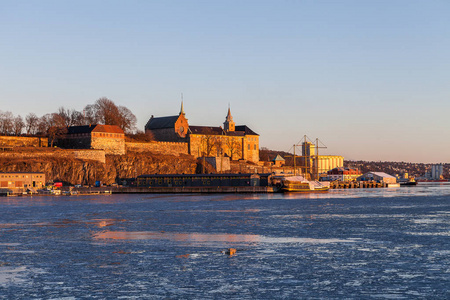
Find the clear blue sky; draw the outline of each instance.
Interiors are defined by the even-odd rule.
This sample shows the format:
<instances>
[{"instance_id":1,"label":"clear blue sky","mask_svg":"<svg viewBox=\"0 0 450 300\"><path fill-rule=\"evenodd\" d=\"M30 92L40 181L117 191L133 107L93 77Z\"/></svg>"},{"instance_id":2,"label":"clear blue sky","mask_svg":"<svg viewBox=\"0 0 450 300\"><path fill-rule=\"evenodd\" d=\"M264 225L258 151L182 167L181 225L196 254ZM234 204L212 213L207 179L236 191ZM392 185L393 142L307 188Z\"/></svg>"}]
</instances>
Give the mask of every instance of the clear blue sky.
<instances>
[{"instance_id":1,"label":"clear blue sky","mask_svg":"<svg viewBox=\"0 0 450 300\"><path fill-rule=\"evenodd\" d=\"M292 1L4 1L0 1L0 109L24 116L31 112L41 115L55 111L61 106L78 110L104 96L131 109L138 118L138 124L141 130L151 115L160 116L178 114L180 105L180 93L184 94L185 112L192 125L223 125L229 102L236 124L246 124L261 135L260 146L286 151L306 134L313 139L319 137L328 148L322 153L342 155L347 159L428 162L450 162L450 1Z\"/></svg>"}]
</instances>

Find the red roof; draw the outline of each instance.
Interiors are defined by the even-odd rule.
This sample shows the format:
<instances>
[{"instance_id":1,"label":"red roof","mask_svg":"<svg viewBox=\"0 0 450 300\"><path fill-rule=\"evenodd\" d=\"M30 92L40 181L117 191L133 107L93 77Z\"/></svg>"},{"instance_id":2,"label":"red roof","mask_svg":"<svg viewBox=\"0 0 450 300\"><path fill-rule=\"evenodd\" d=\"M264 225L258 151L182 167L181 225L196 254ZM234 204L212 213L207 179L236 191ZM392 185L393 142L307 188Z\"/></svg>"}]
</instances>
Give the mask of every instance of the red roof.
<instances>
[{"instance_id":1,"label":"red roof","mask_svg":"<svg viewBox=\"0 0 450 300\"><path fill-rule=\"evenodd\" d=\"M124 134L124 132L119 126L115 125L96 125L93 131L91 132L100 132L113 133L117 133Z\"/></svg>"},{"instance_id":2,"label":"red roof","mask_svg":"<svg viewBox=\"0 0 450 300\"><path fill-rule=\"evenodd\" d=\"M115 125L107 125L93 124L95 125L74 126L69 127L68 130L68 134L72 134L87 133L96 132L115 133L124 134L124 132L119 126Z\"/></svg>"}]
</instances>

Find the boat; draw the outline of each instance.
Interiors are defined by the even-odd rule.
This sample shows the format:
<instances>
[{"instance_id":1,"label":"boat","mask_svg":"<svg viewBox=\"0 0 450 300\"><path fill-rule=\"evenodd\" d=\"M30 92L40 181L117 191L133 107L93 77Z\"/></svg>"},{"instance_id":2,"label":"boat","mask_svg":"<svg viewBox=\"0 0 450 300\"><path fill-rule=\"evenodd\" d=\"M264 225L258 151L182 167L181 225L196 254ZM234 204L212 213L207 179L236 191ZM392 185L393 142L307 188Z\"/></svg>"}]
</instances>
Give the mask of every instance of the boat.
<instances>
[{"instance_id":1,"label":"boat","mask_svg":"<svg viewBox=\"0 0 450 300\"><path fill-rule=\"evenodd\" d=\"M0 196L2 196L6 197L12 195L12 191L8 189L0 189Z\"/></svg>"},{"instance_id":2,"label":"boat","mask_svg":"<svg viewBox=\"0 0 450 300\"><path fill-rule=\"evenodd\" d=\"M399 182L400 186L415 186L419 183L417 181L413 180L411 181L406 181L402 182L402 181Z\"/></svg>"},{"instance_id":3,"label":"boat","mask_svg":"<svg viewBox=\"0 0 450 300\"><path fill-rule=\"evenodd\" d=\"M328 191L330 187L330 183L328 182L311 181L307 180L302 176L292 176L283 178L282 182L281 191L284 192L324 192Z\"/></svg>"},{"instance_id":4,"label":"boat","mask_svg":"<svg viewBox=\"0 0 450 300\"><path fill-rule=\"evenodd\" d=\"M409 178L411 179L399 179L398 182L400 185L401 186L415 186L419 183L413 178Z\"/></svg>"}]
</instances>

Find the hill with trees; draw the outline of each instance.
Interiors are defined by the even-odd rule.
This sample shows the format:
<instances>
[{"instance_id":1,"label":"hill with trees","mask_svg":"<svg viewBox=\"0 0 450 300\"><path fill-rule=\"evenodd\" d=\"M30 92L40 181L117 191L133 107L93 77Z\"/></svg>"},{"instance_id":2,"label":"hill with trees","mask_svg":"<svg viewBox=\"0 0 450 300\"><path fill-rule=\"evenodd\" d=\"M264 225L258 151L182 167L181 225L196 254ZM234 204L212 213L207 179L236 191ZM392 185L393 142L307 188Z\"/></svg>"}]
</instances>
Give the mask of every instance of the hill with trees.
<instances>
[{"instance_id":1,"label":"hill with trees","mask_svg":"<svg viewBox=\"0 0 450 300\"><path fill-rule=\"evenodd\" d=\"M31 111L24 119L21 115L14 116L14 113L0 111L0 135L9 136L48 136L50 141L56 136L64 133L65 128L72 126L77 126L93 124L112 125L117 125L127 134L135 134L140 132L136 129L137 119L135 115L125 106L116 105L113 101L103 96L94 102L96 103L86 105L82 111L61 107L55 112L46 114L40 117Z\"/></svg>"}]
</instances>

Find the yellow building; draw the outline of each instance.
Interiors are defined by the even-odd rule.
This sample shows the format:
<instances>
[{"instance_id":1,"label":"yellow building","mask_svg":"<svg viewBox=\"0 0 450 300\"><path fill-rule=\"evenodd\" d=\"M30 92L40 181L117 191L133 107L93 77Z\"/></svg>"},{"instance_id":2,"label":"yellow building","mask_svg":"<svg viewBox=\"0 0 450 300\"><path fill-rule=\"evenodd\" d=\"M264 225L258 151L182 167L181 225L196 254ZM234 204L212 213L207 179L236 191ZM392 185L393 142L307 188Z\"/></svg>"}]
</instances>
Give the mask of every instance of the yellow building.
<instances>
[{"instance_id":1,"label":"yellow building","mask_svg":"<svg viewBox=\"0 0 450 300\"><path fill-rule=\"evenodd\" d=\"M0 189L22 189L26 190L28 188L33 188L38 189L42 188L45 184L45 174L39 172L35 173L19 172L10 172L6 173L0 173Z\"/></svg>"},{"instance_id":2,"label":"yellow building","mask_svg":"<svg viewBox=\"0 0 450 300\"><path fill-rule=\"evenodd\" d=\"M319 155L318 158L318 168L319 174L322 173L326 172L335 168L343 167L344 165L344 158L343 156L329 155Z\"/></svg>"},{"instance_id":3,"label":"yellow building","mask_svg":"<svg viewBox=\"0 0 450 300\"><path fill-rule=\"evenodd\" d=\"M313 143L309 142L303 142L302 145L302 155L300 158L303 173L324 173L335 168L339 168L344 166L344 157L335 155L316 155L316 147Z\"/></svg>"}]
</instances>

